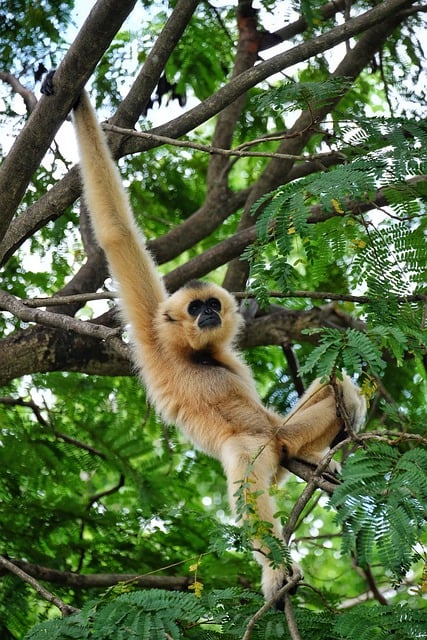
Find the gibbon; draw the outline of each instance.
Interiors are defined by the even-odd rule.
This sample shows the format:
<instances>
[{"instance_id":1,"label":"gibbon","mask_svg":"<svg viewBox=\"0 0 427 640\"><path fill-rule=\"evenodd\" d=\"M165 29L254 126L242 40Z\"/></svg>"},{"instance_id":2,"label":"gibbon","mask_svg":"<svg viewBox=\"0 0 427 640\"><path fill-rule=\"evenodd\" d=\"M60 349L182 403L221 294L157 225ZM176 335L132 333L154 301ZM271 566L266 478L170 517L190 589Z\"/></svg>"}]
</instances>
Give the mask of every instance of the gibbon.
<instances>
[{"instance_id":1,"label":"gibbon","mask_svg":"<svg viewBox=\"0 0 427 640\"><path fill-rule=\"evenodd\" d=\"M221 462L227 478L230 506L236 514L236 493L244 481L248 504L252 506L259 521L271 523L271 534L281 539L280 525L274 517L276 507L268 489L275 483L280 483L287 472L279 464L285 458L297 457L314 464L320 461L334 439L343 429L332 387L315 380L287 418L265 407L259 398L251 372L234 345L235 340L243 321L233 296L220 286L193 280L170 296L167 292L143 237L134 220L129 201L88 97L84 90L73 110L73 120L78 142L85 199L89 209L97 241L105 251L112 276L117 283L124 319L130 326L134 358L151 401L165 422L177 425L197 448ZM266 556L267 551L258 540L253 540L254 555L262 567L262 590L266 599L270 600L286 581L286 567L273 568ZM365 414L365 400L348 376L344 375L340 386L343 402L355 431L361 426Z\"/></svg>"}]
</instances>

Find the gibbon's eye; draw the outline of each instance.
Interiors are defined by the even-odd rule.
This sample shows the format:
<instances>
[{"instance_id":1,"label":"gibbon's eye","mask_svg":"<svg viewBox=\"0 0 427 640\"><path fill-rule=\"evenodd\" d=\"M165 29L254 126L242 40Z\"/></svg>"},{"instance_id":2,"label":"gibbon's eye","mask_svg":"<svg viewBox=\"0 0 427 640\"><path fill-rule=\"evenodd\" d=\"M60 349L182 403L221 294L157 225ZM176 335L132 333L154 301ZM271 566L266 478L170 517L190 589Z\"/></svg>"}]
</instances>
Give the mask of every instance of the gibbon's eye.
<instances>
[{"instance_id":1,"label":"gibbon's eye","mask_svg":"<svg viewBox=\"0 0 427 640\"><path fill-rule=\"evenodd\" d=\"M198 299L191 301L189 305L188 306L188 313L193 317L197 317L200 313L203 307L204 307L204 303L201 300Z\"/></svg>"},{"instance_id":2,"label":"gibbon's eye","mask_svg":"<svg viewBox=\"0 0 427 640\"><path fill-rule=\"evenodd\" d=\"M221 312L221 305L220 301L216 298L213 297L206 300L206 306L213 310L217 312Z\"/></svg>"}]
</instances>

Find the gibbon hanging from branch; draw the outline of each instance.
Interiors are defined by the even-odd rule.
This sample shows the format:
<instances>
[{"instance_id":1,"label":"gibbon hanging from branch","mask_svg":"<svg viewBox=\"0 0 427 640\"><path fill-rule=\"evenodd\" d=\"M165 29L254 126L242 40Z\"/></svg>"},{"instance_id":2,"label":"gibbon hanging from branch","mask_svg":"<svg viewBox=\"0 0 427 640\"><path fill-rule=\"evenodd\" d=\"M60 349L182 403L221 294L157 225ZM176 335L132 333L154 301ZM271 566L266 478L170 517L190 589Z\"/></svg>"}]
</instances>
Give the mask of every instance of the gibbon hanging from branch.
<instances>
[{"instance_id":1,"label":"gibbon hanging from branch","mask_svg":"<svg viewBox=\"0 0 427 640\"><path fill-rule=\"evenodd\" d=\"M236 493L244 482L247 502L254 509L256 520L270 523L272 535L281 538L280 526L274 515L276 508L269 491L272 484L279 483L287 473L280 463L286 458L297 458L316 464L322 459L332 442L343 429L332 387L315 380L287 418L263 406L256 390L251 371L233 344L243 321L234 298L223 287L193 280L170 296L166 290L142 234L135 223L128 198L87 94L83 92L73 110L73 119L79 147L84 194L97 240L106 253L112 275L118 286L124 319L130 325L134 358L151 401L166 423L177 425L197 448L220 461L226 474L231 508L236 512ZM286 567L273 568L267 557L268 550L257 540L253 540L254 554L262 569L262 589L266 600L271 599L286 581ZM343 402L354 431L358 430L365 416L365 401L357 388L346 375L338 382ZM43 93L52 93L52 74L45 82Z\"/></svg>"}]
</instances>

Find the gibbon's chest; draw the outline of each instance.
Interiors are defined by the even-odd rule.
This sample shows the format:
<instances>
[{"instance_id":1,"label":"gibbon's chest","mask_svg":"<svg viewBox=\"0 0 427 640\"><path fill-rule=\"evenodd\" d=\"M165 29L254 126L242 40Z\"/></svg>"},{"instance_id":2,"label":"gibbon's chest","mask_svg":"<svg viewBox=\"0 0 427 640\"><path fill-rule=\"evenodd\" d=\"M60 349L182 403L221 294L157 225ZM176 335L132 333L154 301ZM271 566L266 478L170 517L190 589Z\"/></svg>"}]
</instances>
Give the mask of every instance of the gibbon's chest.
<instances>
[{"instance_id":1,"label":"gibbon's chest","mask_svg":"<svg viewBox=\"0 0 427 640\"><path fill-rule=\"evenodd\" d=\"M241 398L244 403L249 398L258 402L259 400L250 369L234 354L224 358L219 357L211 351L207 350L193 351L184 354L170 353L167 358L163 352L160 357L152 360L152 367L146 360L143 364L142 371L143 377L154 402L161 411L168 405L167 413L169 420L179 411L190 405L193 407L214 406L232 398Z\"/></svg>"},{"instance_id":2,"label":"gibbon's chest","mask_svg":"<svg viewBox=\"0 0 427 640\"><path fill-rule=\"evenodd\" d=\"M211 352L203 350L191 353L191 357L178 361L171 359L162 376L151 382L146 380L153 403L166 422L179 426L190 440L200 449L215 457L219 457L223 441L239 433L269 434L278 424L279 418L265 408L258 396L250 370L238 357L222 361Z\"/></svg>"}]
</instances>

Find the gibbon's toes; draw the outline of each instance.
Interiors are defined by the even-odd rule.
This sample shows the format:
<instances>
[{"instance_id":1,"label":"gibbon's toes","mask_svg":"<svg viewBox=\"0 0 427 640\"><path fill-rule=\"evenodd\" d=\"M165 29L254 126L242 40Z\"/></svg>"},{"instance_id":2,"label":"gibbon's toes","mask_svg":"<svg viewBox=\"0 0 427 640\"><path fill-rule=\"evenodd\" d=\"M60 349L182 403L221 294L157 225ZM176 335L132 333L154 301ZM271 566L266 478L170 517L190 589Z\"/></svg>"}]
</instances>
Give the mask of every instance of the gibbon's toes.
<instances>
[{"instance_id":1,"label":"gibbon's toes","mask_svg":"<svg viewBox=\"0 0 427 640\"><path fill-rule=\"evenodd\" d=\"M332 459L329 463L328 465L327 472L335 476L337 476L341 473L342 467L340 463L335 460Z\"/></svg>"},{"instance_id":2,"label":"gibbon's toes","mask_svg":"<svg viewBox=\"0 0 427 640\"><path fill-rule=\"evenodd\" d=\"M288 591L289 595L294 595L296 593L299 583L302 579L302 571L298 564L292 564L285 573L284 568L277 569L273 569L270 567L264 567L263 572L263 591L266 601L271 600L278 591L287 584L292 581L296 575L297 580ZM284 597L277 599L274 603L274 607L280 611L284 611Z\"/></svg>"},{"instance_id":3,"label":"gibbon's toes","mask_svg":"<svg viewBox=\"0 0 427 640\"><path fill-rule=\"evenodd\" d=\"M283 467L286 467L287 463L289 462L290 458L288 447L284 444L282 444L281 447L279 455L279 465Z\"/></svg>"},{"instance_id":4,"label":"gibbon's toes","mask_svg":"<svg viewBox=\"0 0 427 640\"><path fill-rule=\"evenodd\" d=\"M284 611L285 601L284 597L280 597L274 604L275 608L280 611ZM295 595L297 591L298 587L298 583L294 584L291 589L287 592L291 595ZM286 586L287 585L289 581L288 576L285 576L281 586L282 587ZM294 574L292 567L289 572L289 578L293 579L292 578L293 572ZM299 572L300 574L300 569Z\"/></svg>"}]
</instances>

